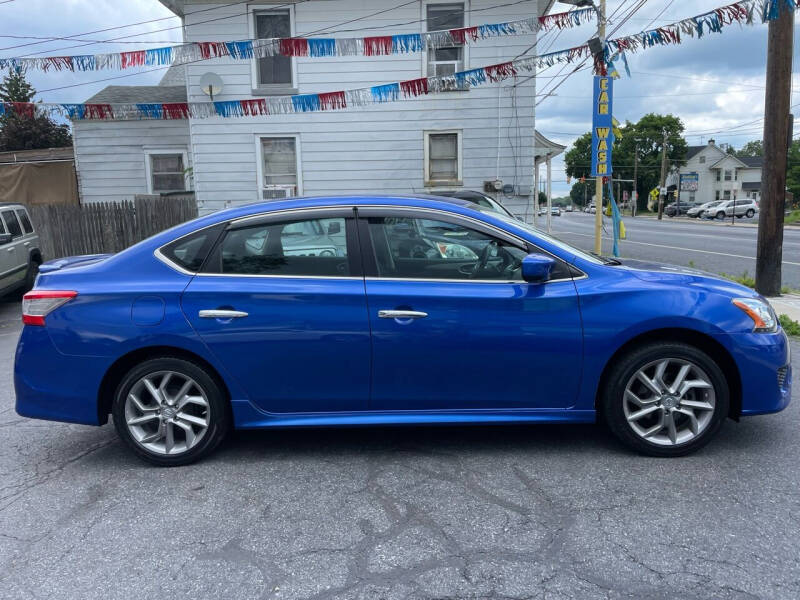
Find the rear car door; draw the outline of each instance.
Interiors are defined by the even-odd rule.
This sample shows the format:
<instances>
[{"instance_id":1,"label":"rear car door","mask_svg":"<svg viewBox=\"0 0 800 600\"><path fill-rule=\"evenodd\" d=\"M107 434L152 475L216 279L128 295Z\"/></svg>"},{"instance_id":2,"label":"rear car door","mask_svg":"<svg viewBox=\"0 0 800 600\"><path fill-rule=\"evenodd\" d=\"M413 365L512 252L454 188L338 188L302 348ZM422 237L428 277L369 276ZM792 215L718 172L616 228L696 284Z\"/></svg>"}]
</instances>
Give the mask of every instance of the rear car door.
<instances>
[{"instance_id":1,"label":"rear car door","mask_svg":"<svg viewBox=\"0 0 800 600\"><path fill-rule=\"evenodd\" d=\"M369 408L376 410L564 409L574 405L580 381L583 342L577 295L570 267L559 260L550 283L533 285L521 280L520 260L535 248L504 232L446 212L399 208L359 208L359 235L362 242L372 340L372 391Z\"/></svg>"},{"instance_id":2,"label":"rear car door","mask_svg":"<svg viewBox=\"0 0 800 600\"><path fill-rule=\"evenodd\" d=\"M275 213L235 221L226 227L202 270L188 286L181 301L185 315L226 370L241 384L257 407L269 413L292 413L358 411L367 409L369 390L370 335L359 249L352 207Z\"/></svg>"},{"instance_id":3,"label":"rear car door","mask_svg":"<svg viewBox=\"0 0 800 600\"><path fill-rule=\"evenodd\" d=\"M12 286L21 282L25 277L28 266L28 253L24 245L23 232L14 210L9 208L0 211L0 219L2 219L5 230L13 236L12 242L6 245L1 250L3 257L3 270L2 275L3 287Z\"/></svg>"}]
</instances>

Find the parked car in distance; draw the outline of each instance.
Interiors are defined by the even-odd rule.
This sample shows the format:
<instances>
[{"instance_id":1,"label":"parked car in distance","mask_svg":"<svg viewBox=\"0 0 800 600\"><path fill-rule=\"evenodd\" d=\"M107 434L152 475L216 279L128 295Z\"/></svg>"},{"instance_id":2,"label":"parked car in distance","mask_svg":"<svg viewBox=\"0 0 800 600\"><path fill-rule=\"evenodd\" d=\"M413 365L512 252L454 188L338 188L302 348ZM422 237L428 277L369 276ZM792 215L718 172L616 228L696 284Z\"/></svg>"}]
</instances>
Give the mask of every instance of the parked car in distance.
<instances>
[{"instance_id":1,"label":"parked car in distance","mask_svg":"<svg viewBox=\"0 0 800 600\"><path fill-rule=\"evenodd\" d=\"M253 204L214 213L166 231L113 256L72 257L43 264L35 288L23 298L23 323L14 369L17 413L26 417L102 426L111 414L120 438L140 458L165 467L186 464L209 454L231 429L407 424L590 423L602 419L622 442L644 454L674 458L699 449L716 434L725 420L780 411L789 404L792 378L788 340L768 302L749 288L687 268L602 258L585 253L501 213L459 199L378 196L292 199ZM565 378L564 365L575 366Z\"/></svg>"},{"instance_id":2,"label":"parked car in distance","mask_svg":"<svg viewBox=\"0 0 800 600\"><path fill-rule=\"evenodd\" d=\"M487 194L481 192L470 190L457 190L455 191L442 191L434 193L437 196L459 198L478 205L487 208L500 212L514 219L518 218L499 202Z\"/></svg>"},{"instance_id":3,"label":"parked car in distance","mask_svg":"<svg viewBox=\"0 0 800 600\"><path fill-rule=\"evenodd\" d=\"M36 232L27 210L24 205L11 203L0 203L0 297L20 290L27 291L33 287L42 259L39 236Z\"/></svg>"},{"instance_id":4,"label":"parked car in distance","mask_svg":"<svg viewBox=\"0 0 800 600\"><path fill-rule=\"evenodd\" d=\"M732 217L741 218L745 217L752 218L760 210L756 200L745 198L741 199L723 201L714 207L705 210L703 214L703 218L710 218L723 219Z\"/></svg>"},{"instance_id":5,"label":"parked car in distance","mask_svg":"<svg viewBox=\"0 0 800 600\"><path fill-rule=\"evenodd\" d=\"M574 210L574 209L573 205L570 204L565 207L565 212L573 212Z\"/></svg>"},{"instance_id":6,"label":"parked car in distance","mask_svg":"<svg viewBox=\"0 0 800 600\"><path fill-rule=\"evenodd\" d=\"M667 205L664 209L664 213L669 217L674 217L683 214L687 214L692 209L698 206L699 204L695 202L674 202Z\"/></svg>"},{"instance_id":7,"label":"parked car in distance","mask_svg":"<svg viewBox=\"0 0 800 600\"><path fill-rule=\"evenodd\" d=\"M687 212L687 216L691 218L698 218L702 217L704 212L711 209L721 203L721 201L710 201L691 208Z\"/></svg>"},{"instance_id":8,"label":"parked car in distance","mask_svg":"<svg viewBox=\"0 0 800 600\"><path fill-rule=\"evenodd\" d=\"M557 206L552 206L551 209L551 215L554 216L561 216L561 208Z\"/></svg>"}]
</instances>

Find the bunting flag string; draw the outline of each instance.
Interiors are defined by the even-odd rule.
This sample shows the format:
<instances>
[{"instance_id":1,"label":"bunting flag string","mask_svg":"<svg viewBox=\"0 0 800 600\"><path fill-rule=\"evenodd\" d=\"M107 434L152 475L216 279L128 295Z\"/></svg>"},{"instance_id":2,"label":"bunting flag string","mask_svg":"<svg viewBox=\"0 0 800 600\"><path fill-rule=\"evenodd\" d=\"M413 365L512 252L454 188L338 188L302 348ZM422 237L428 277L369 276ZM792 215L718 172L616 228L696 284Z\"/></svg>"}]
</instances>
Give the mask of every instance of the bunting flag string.
<instances>
[{"instance_id":1,"label":"bunting flag string","mask_svg":"<svg viewBox=\"0 0 800 600\"><path fill-rule=\"evenodd\" d=\"M200 42L142 50L92 55L0 58L0 69L5 70L9 68L31 70L76 72L110 70L123 70L140 67L181 65L216 58L227 57L238 60L276 56L307 57L370 56L384 56L417 53L427 50L468 44L491 38L530 34L557 29L577 27L595 18L594 8L584 8L576 10L514 21L438 31L355 38L276 38L223 42Z\"/></svg>"},{"instance_id":2,"label":"bunting flag string","mask_svg":"<svg viewBox=\"0 0 800 600\"><path fill-rule=\"evenodd\" d=\"M558 63L569 63L592 56L588 44L572 48L454 73L449 76L421 78L344 91L253 99L190 103L84 104L0 103L0 115L7 113L28 117L38 114L55 114L74 120L200 119L218 117L227 118L338 110L390 102L499 82ZM617 53L627 66L624 52L633 52L659 45L680 43L683 35L703 35L705 31L720 32L724 27L733 23L753 24L757 15L763 23L778 17L779 9L773 10L773 6L783 4L794 12L800 0L744 0L684 21L625 37L607 40L606 59L615 58ZM683 28L686 21L693 22L693 29Z\"/></svg>"}]
</instances>

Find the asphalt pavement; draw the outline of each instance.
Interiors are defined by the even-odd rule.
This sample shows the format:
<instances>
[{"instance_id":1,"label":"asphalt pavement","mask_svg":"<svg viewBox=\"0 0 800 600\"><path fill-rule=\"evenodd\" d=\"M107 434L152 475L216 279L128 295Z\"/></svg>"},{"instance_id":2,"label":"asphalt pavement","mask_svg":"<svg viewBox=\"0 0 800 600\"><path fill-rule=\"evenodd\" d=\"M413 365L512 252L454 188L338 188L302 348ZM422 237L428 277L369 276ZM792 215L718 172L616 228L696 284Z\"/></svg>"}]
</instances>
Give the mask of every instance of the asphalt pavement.
<instances>
[{"instance_id":1,"label":"asphalt pavement","mask_svg":"<svg viewBox=\"0 0 800 600\"><path fill-rule=\"evenodd\" d=\"M646 217L627 217L623 218L627 231L627 239L620 242L620 255L624 257L689 266L715 273L726 273L732 275L755 275L757 231L754 220L740 219L736 224L691 220L684 217L672 219L666 217L661 221ZM594 215L578 212L574 212L551 218L552 233L565 241L582 249L591 251L594 247ZM800 290L800 227L787 227L784 231L783 260L783 285ZM612 248L610 219L605 217L604 254L611 255ZM539 218L539 226L544 230L544 219Z\"/></svg>"},{"instance_id":2,"label":"asphalt pavement","mask_svg":"<svg viewBox=\"0 0 800 600\"><path fill-rule=\"evenodd\" d=\"M558 426L305 430L238 433L208 460L182 469L158 469L139 462L120 444L111 426L97 428L28 420L15 415L11 378L13 354L20 327L18 303L0 304L0 368L5 385L0 388L0 598L18 600L45 598L92 600L157 598L314 599L564 599L568 598L795 599L800 597L800 445L797 433L800 402L781 414L728 423L717 440L697 455L672 461L632 455L597 426ZM793 342L794 370L800 370L800 344ZM491 366L490 376L504 376Z\"/></svg>"}]
</instances>

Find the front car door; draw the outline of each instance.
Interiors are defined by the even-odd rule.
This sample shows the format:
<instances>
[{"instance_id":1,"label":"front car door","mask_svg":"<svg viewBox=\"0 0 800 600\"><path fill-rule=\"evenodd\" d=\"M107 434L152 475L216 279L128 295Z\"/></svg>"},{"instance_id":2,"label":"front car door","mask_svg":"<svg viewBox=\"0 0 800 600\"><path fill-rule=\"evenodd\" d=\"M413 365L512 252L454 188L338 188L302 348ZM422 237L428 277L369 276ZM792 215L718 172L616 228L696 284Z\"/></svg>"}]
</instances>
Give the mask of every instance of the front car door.
<instances>
[{"instance_id":1,"label":"front car door","mask_svg":"<svg viewBox=\"0 0 800 600\"><path fill-rule=\"evenodd\" d=\"M0 250L2 254L2 273L0 273L0 286L4 288L14 287L22 282L26 275L28 264L28 252L24 246L23 233L21 226L13 209L3 209L0 214L6 232L10 233L13 238L12 242L3 246Z\"/></svg>"},{"instance_id":2,"label":"front car door","mask_svg":"<svg viewBox=\"0 0 800 600\"><path fill-rule=\"evenodd\" d=\"M291 413L361 411L367 408L369 392L370 339L364 286L352 207L272 213L234 221L227 226L202 270L188 286L181 301L185 315L226 370L237 379L257 407L268 413Z\"/></svg>"},{"instance_id":3,"label":"front car door","mask_svg":"<svg viewBox=\"0 0 800 600\"><path fill-rule=\"evenodd\" d=\"M577 295L570 267L559 260L550 283L530 285L521 279L521 260L535 248L520 239L476 221L447 212L408 208L359 208L359 233L362 243L372 339L372 384L370 409L389 411L421 410L522 409L562 409L574 406L581 377L582 331Z\"/></svg>"}]
</instances>

